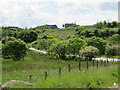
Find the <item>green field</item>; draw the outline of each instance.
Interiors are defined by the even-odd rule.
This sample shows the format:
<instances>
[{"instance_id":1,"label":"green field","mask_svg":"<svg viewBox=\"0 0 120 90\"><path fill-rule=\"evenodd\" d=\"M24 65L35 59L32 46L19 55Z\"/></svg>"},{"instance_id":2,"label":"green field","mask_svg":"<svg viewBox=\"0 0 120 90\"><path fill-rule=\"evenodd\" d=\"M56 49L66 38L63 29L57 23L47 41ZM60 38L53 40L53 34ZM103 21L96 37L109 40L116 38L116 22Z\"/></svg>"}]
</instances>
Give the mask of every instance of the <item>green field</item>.
<instances>
[{"instance_id":1,"label":"green field","mask_svg":"<svg viewBox=\"0 0 120 90\"><path fill-rule=\"evenodd\" d=\"M87 71L86 63L85 61L81 61L81 71L79 70L78 65L78 61L71 61L67 60L67 61L56 58L50 55L43 55L37 52L31 51L29 51L27 55L24 59L25 60L15 62L11 60L3 60L2 62L2 66L3 72L2 83L4 83L8 81L13 80L29 81L28 77L31 73L32 75L32 82L33 86L24 85L23 83L16 83L9 87L16 88L38 88L106 88L112 86L112 85L114 82L118 83L118 67L116 63L117 62L109 62L105 67L105 64L102 64L102 66L100 61L97 68L96 63L97 63L95 60L95 65L93 68L92 61L89 61L88 64L89 66ZM71 64L71 72L68 71L68 64ZM46 81L44 73L47 72L48 72L48 76ZM62 69L60 77L59 76L59 72L58 70L59 68L63 68Z\"/></svg>"}]
</instances>

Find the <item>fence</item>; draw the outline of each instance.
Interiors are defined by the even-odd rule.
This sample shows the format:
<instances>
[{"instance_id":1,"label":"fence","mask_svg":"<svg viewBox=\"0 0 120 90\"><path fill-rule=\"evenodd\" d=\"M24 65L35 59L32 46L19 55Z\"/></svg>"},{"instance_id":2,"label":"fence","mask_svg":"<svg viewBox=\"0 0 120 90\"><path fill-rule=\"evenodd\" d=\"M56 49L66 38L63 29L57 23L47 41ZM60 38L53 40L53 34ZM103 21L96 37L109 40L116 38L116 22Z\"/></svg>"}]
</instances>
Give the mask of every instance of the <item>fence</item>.
<instances>
[{"instance_id":1,"label":"fence","mask_svg":"<svg viewBox=\"0 0 120 90\"><path fill-rule=\"evenodd\" d=\"M99 60L95 61L97 60L93 60L91 61L78 61L78 66L77 64L78 68L79 71L85 70L83 71L87 70L85 71L89 70L90 66L91 68L98 67L96 68L103 67L107 67L114 64L117 64L117 62L113 60L114 61L110 61L106 60L107 61L103 60L97 61ZM68 69L69 74L72 70L72 66L69 62L68 66L61 68L61 67L55 70L58 72L58 76L61 77L61 75L64 73L62 73L64 70L65 68L65 70ZM44 80L47 80L49 76L48 73L48 72L44 72ZM29 77L29 82L32 83L32 74L31 74L27 77ZM82 62L85 62L86 63L84 69L82 66ZM50 74L51 73L49 73L49 74Z\"/></svg>"}]
</instances>

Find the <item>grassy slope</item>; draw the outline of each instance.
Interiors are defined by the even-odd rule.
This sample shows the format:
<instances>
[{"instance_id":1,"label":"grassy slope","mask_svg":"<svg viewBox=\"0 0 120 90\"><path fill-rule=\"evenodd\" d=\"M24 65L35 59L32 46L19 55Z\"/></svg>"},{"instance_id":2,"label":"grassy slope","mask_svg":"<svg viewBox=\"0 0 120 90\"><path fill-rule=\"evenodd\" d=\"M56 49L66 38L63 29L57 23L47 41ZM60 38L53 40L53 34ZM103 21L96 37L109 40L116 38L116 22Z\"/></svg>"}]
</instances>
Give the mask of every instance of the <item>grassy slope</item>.
<instances>
[{"instance_id":1,"label":"grassy slope","mask_svg":"<svg viewBox=\"0 0 120 90\"><path fill-rule=\"evenodd\" d=\"M39 34L39 37L42 37L43 35L50 35L50 36L54 36L58 38L66 38L68 35L72 35L74 38L75 34L77 31L75 31L77 28L78 30L80 29L81 30L81 28L83 28L82 32L84 30L87 30L93 32L94 31L95 27L93 25L90 25L90 26L77 26L77 27L68 27L68 28L63 28L63 29L54 29L52 30L52 29L46 29L46 31L44 33L41 33ZM115 30L115 31L118 31L118 28L109 28L109 30ZM104 31L105 29L108 29L108 28L101 29L100 31ZM98 30L99 30L99 29Z\"/></svg>"},{"instance_id":2,"label":"grassy slope","mask_svg":"<svg viewBox=\"0 0 120 90\"><path fill-rule=\"evenodd\" d=\"M24 61L20 61L16 62L11 61L9 62L5 60L3 60L3 83L10 80L19 80L28 81L28 75L32 74L33 76L33 87L36 88L56 88L54 87L63 88L83 88L87 87L98 88L105 88L111 86L115 82L117 82L117 75L118 77L117 69L117 65L115 64L113 64L110 66L109 67L101 66L97 69L97 67L94 67L93 69L92 65L89 66L91 66L87 72L85 65L86 66L85 62L82 62L82 69L81 73L78 69L78 62L76 61L69 61L57 60L50 58L52 56L45 56L40 54L36 52L30 51L27 56L26 56ZM16 83L16 84L11 87L29 87L24 85ZM72 66L72 69L70 73L69 74L67 66L69 62ZM48 80L45 81L44 78L44 72L48 71ZM58 68L61 67L62 69L62 74L60 78L59 77L58 72ZM92 64L92 62L89 62L89 64Z\"/></svg>"}]
</instances>

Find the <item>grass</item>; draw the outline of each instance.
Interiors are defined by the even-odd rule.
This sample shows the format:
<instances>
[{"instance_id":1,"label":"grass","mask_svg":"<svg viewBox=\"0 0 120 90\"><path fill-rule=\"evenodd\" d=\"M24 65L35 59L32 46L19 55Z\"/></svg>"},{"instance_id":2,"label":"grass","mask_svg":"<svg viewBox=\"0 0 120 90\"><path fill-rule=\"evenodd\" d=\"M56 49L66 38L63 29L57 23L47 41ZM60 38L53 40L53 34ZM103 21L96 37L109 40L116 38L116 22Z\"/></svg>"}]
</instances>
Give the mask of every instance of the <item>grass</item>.
<instances>
[{"instance_id":1,"label":"grass","mask_svg":"<svg viewBox=\"0 0 120 90\"><path fill-rule=\"evenodd\" d=\"M3 60L2 65L3 63L2 69L3 67L3 73L2 82L4 83L10 80L16 80L29 81L28 77L31 73L33 77L32 83L33 81L33 87L31 88L106 88L110 86L112 86L113 83L116 82L118 83L118 78L117 80L118 75L118 71L117 64L111 64L109 62L109 66L101 66L100 61L98 69L95 65L95 67L92 66L92 62L89 62L89 70L87 70L86 66L86 62L82 61L81 64L82 64L81 69L81 71L79 71L78 66L78 61L67 61L59 59L55 59L48 55L43 55L37 52L31 51L29 51L28 55L23 59L25 60L15 62L13 61ZM12 86L12 88L14 88L31 87L27 85L23 85L22 83L17 83ZM62 72L60 77L59 78L58 68L62 67ZM45 80L44 72L48 72L48 76L47 80ZM70 62L71 66L71 72L68 71L68 67L67 67Z\"/></svg>"}]
</instances>

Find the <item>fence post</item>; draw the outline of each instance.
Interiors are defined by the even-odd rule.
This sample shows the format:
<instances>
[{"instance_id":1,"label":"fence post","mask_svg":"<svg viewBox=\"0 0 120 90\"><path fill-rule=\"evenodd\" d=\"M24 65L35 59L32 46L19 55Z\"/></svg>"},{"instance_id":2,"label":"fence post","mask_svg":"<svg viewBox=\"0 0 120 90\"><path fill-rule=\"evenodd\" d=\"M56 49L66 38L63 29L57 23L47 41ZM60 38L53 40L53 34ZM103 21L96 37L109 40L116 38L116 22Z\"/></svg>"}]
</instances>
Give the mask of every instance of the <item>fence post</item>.
<instances>
[{"instance_id":1,"label":"fence post","mask_svg":"<svg viewBox=\"0 0 120 90\"><path fill-rule=\"evenodd\" d=\"M93 68L94 66L94 59L93 61Z\"/></svg>"},{"instance_id":2,"label":"fence post","mask_svg":"<svg viewBox=\"0 0 120 90\"><path fill-rule=\"evenodd\" d=\"M47 80L48 73L46 71L45 74L45 80Z\"/></svg>"},{"instance_id":3,"label":"fence post","mask_svg":"<svg viewBox=\"0 0 120 90\"><path fill-rule=\"evenodd\" d=\"M68 65L68 69L70 73L71 69L70 67L71 67L69 63Z\"/></svg>"},{"instance_id":4,"label":"fence post","mask_svg":"<svg viewBox=\"0 0 120 90\"><path fill-rule=\"evenodd\" d=\"M103 64L103 60L101 60L101 66Z\"/></svg>"},{"instance_id":5,"label":"fence post","mask_svg":"<svg viewBox=\"0 0 120 90\"><path fill-rule=\"evenodd\" d=\"M88 69L89 65L88 67L88 61L86 61L87 71Z\"/></svg>"},{"instance_id":6,"label":"fence post","mask_svg":"<svg viewBox=\"0 0 120 90\"><path fill-rule=\"evenodd\" d=\"M98 67L98 59L97 61L97 69Z\"/></svg>"},{"instance_id":7,"label":"fence post","mask_svg":"<svg viewBox=\"0 0 120 90\"><path fill-rule=\"evenodd\" d=\"M32 75L31 74L27 77L29 78L29 82L32 83Z\"/></svg>"},{"instance_id":8,"label":"fence post","mask_svg":"<svg viewBox=\"0 0 120 90\"><path fill-rule=\"evenodd\" d=\"M107 59L107 63L109 63L108 57Z\"/></svg>"},{"instance_id":9,"label":"fence post","mask_svg":"<svg viewBox=\"0 0 120 90\"><path fill-rule=\"evenodd\" d=\"M61 68L59 68L59 78L61 74Z\"/></svg>"},{"instance_id":10,"label":"fence post","mask_svg":"<svg viewBox=\"0 0 120 90\"><path fill-rule=\"evenodd\" d=\"M79 70L81 70L81 62L79 60L79 64L78 67L79 65Z\"/></svg>"},{"instance_id":11,"label":"fence post","mask_svg":"<svg viewBox=\"0 0 120 90\"><path fill-rule=\"evenodd\" d=\"M104 64L106 67L106 61L105 59Z\"/></svg>"}]
</instances>

